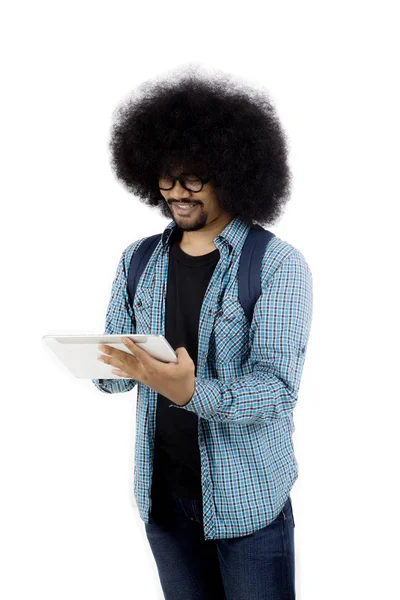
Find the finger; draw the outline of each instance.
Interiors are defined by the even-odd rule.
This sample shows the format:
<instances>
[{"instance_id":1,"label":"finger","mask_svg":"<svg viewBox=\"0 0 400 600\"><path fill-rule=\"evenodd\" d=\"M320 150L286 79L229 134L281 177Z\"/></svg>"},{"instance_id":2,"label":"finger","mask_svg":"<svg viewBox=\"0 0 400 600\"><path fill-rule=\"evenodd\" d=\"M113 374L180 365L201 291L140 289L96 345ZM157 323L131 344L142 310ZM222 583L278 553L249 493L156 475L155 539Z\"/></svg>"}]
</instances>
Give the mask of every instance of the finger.
<instances>
[{"instance_id":1,"label":"finger","mask_svg":"<svg viewBox=\"0 0 400 600\"><path fill-rule=\"evenodd\" d=\"M151 358L146 351L141 348L136 344L129 338L123 336L122 341L138 360L145 361Z\"/></svg>"},{"instance_id":2,"label":"finger","mask_svg":"<svg viewBox=\"0 0 400 600\"><path fill-rule=\"evenodd\" d=\"M113 369L112 372L113 373L121 377L131 378L130 377L127 373L119 369Z\"/></svg>"},{"instance_id":3,"label":"finger","mask_svg":"<svg viewBox=\"0 0 400 600\"><path fill-rule=\"evenodd\" d=\"M126 358L125 360L124 357L119 358L106 355L101 355L97 357L97 361L98 360L113 367L120 368L122 364L123 367L126 362ZM124 352L120 354L128 355L128 353Z\"/></svg>"},{"instance_id":4,"label":"finger","mask_svg":"<svg viewBox=\"0 0 400 600\"><path fill-rule=\"evenodd\" d=\"M98 351L101 352L103 357L112 357L116 359L116 360L123 361L127 356L132 357L132 354L123 350L116 349L106 345L99 345L98 347Z\"/></svg>"},{"instance_id":5,"label":"finger","mask_svg":"<svg viewBox=\"0 0 400 600\"><path fill-rule=\"evenodd\" d=\"M114 356L121 352L120 350L113 348L112 347L107 345L102 344L98 346L98 350L108 356Z\"/></svg>"}]
</instances>

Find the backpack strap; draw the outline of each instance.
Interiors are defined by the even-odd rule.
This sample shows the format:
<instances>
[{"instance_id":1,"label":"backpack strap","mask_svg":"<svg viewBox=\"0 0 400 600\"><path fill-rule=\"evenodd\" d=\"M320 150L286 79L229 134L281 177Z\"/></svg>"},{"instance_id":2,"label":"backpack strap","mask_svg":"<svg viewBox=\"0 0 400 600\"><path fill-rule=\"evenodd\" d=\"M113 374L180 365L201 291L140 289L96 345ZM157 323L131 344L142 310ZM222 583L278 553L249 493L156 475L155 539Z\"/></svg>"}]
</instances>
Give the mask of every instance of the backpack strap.
<instances>
[{"instance_id":1,"label":"backpack strap","mask_svg":"<svg viewBox=\"0 0 400 600\"><path fill-rule=\"evenodd\" d=\"M250 228L242 249L239 266L238 276L239 300L250 324L251 322L255 304L261 292L261 271L262 259L268 242L276 235L257 224ZM162 234L160 233L146 238L142 241L132 256L128 274L127 291L130 305L133 311L133 302L138 282L143 272L150 257L158 243Z\"/></svg>"},{"instance_id":2,"label":"backpack strap","mask_svg":"<svg viewBox=\"0 0 400 600\"><path fill-rule=\"evenodd\" d=\"M134 313L133 303L138 282L152 254L160 239L162 234L160 233L146 238L142 241L134 253L131 260L129 268L127 286L127 291L130 305Z\"/></svg>"},{"instance_id":3,"label":"backpack strap","mask_svg":"<svg viewBox=\"0 0 400 600\"><path fill-rule=\"evenodd\" d=\"M269 242L276 235L257 224L250 228L242 249L239 266L238 275L239 300L247 317L249 323L251 323L255 304L261 292L261 273L262 261L265 250Z\"/></svg>"}]
</instances>

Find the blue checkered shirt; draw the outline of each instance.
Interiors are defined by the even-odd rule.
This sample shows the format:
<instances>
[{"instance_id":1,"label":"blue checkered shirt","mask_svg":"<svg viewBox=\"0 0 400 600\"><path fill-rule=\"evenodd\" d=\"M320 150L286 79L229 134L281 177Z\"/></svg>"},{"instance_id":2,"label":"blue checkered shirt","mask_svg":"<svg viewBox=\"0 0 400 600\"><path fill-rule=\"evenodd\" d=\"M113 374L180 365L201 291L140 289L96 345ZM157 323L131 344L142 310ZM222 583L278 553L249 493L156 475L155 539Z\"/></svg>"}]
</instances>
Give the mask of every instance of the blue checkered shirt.
<instances>
[{"instance_id":1,"label":"blue checkered shirt","mask_svg":"<svg viewBox=\"0 0 400 600\"><path fill-rule=\"evenodd\" d=\"M271 239L263 255L261 275L261 294L254 307L253 319L250 327L238 298L238 268L241 251L249 226L236 216L213 241L220 254L201 307L198 335L198 353L194 395L188 404L182 407L171 402L170 410L190 410L198 415L198 441L200 452L204 540L241 537L252 533L270 524L281 511L298 476L298 464L294 455L292 436L294 430L293 411L297 401L312 317L312 274L301 252L276 236ZM145 237L136 241L123 250L116 272L106 316L105 334L165 334L165 301L167 285L170 236L176 224L172 220L166 228L139 281L134 300L134 316L127 297L127 274L132 256ZM127 392L138 385L134 471L134 492L141 519L148 524L151 507L151 490L157 402L157 392L135 379L92 379L98 390L109 393Z\"/></svg>"}]
</instances>

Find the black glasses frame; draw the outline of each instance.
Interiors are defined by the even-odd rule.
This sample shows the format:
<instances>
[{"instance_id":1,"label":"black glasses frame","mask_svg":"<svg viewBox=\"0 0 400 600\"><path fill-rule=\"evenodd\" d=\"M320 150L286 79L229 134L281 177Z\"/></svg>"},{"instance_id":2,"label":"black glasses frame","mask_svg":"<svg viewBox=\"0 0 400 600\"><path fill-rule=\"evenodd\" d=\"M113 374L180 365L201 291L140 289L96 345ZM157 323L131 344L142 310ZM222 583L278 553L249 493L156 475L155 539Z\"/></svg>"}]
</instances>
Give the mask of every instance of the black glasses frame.
<instances>
[{"instance_id":1,"label":"black glasses frame","mask_svg":"<svg viewBox=\"0 0 400 600\"><path fill-rule=\"evenodd\" d=\"M172 186L169 188L163 188L159 186L159 189L165 191L169 191L174 188L175 184L175 183L178 179L182 187L188 191L195 193L198 193L203 189L204 185L208 183L212 178L212 177L206 178L208 179L203 179L197 175L193 173L183 173L178 176L174 176L168 175L168 177L172 179ZM187 176L190 175L194 176L199 179L202 185L201 186L200 190L195 190L197 191L191 190L192 189L186 187L183 180L184 176Z\"/></svg>"}]
</instances>

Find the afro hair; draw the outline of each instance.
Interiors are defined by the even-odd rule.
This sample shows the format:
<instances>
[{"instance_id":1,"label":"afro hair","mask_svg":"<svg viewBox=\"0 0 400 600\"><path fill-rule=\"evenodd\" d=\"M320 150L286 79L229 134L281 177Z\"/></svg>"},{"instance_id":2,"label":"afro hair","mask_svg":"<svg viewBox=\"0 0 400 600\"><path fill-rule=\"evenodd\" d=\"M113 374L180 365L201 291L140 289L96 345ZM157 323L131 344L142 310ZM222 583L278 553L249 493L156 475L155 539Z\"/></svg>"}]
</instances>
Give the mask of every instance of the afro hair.
<instances>
[{"instance_id":1,"label":"afro hair","mask_svg":"<svg viewBox=\"0 0 400 600\"><path fill-rule=\"evenodd\" d=\"M191 172L203 177L209 177L216 186L217 198L223 210L234 216L239 216L251 225L257 222L261 225L273 223L279 218L290 195L291 173L288 164L288 142L270 99L263 89L249 88L244 82L234 81L230 75L223 73L216 76L208 74L199 76L195 73L196 67L186 65L165 78L145 82L114 111L109 146L112 170L127 190L151 207L158 207L164 216L171 219L171 213L158 187L159 176L168 173L179 167L181 172Z\"/></svg>"}]
</instances>

